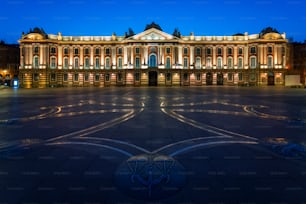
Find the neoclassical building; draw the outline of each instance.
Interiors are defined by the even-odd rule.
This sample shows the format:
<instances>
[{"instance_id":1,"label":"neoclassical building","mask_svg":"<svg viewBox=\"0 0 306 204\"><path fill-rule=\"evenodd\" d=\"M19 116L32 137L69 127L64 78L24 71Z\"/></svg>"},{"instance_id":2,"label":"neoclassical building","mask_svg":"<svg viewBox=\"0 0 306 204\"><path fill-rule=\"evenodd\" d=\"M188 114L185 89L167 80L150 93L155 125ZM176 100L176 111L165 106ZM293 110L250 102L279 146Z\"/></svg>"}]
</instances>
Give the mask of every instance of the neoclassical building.
<instances>
[{"instance_id":1,"label":"neoclassical building","mask_svg":"<svg viewBox=\"0 0 306 204\"><path fill-rule=\"evenodd\" d=\"M46 33L41 29L36 28L23 36L19 41L20 45L20 67L19 72L20 86L28 88L33 87L74 86L80 87L95 86L99 87L110 86L196 86L219 85L240 85L244 84L255 85L283 85L287 67L287 40L285 35L277 32L268 32L249 35L248 33L229 36L196 36L192 33L188 36L181 36L178 32L173 35L163 32L161 28L152 22L142 33L122 36L110 35L112 36L65 36L60 33L56 35Z\"/></svg>"}]
</instances>

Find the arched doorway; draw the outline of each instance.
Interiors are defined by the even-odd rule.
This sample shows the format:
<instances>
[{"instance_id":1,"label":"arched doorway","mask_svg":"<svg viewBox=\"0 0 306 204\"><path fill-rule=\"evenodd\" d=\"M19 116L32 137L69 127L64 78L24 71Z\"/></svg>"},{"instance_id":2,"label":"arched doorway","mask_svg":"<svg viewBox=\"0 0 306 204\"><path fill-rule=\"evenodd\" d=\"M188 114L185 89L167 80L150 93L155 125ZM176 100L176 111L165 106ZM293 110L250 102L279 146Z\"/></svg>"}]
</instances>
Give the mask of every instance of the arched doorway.
<instances>
[{"instance_id":1,"label":"arched doorway","mask_svg":"<svg viewBox=\"0 0 306 204\"><path fill-rule=\"evenodd\" d=\"M273 72L268 72L268 85L275 85L275 77Z\"/></svg>"},{"instance_id":2,"label":"arched doorway","mask_svg":"<svg viewBox=\"0 0 306 204\"><path fill-rule=\"evenodd\" d=\"M149 57L149 67L157 67L157 59L156 54L151 54Z\"/></svg>"},{"instance_id":3,"label":"arched doorway","mask_svg":"<svg viewBox=\"0 0 306 204\"><path fill-rule=\"evenodd\" d=\"M212 72L211 74L210 72L206 74L206 85L212 85L213 83L213 79Z\"/></svg>"},{"instance_id":4,"label":"arched doorway","mask_svg":"<svg viewBox=\"0 0 306 204\"><path fill-rule=\"evenodd\" d=\"M149 74L149 86L157 86L157 71L150 71Z\"/></svg>"},{"instance_id":5,"label":"arched doorway","mask_svg":"<svg viewBox=\"0 0 306 204\"><path fill-rule=\"evenodd\" d=\"M217 73L217 85L223 85L223 74L221 73Z\"/></svg>"}]
</instances>

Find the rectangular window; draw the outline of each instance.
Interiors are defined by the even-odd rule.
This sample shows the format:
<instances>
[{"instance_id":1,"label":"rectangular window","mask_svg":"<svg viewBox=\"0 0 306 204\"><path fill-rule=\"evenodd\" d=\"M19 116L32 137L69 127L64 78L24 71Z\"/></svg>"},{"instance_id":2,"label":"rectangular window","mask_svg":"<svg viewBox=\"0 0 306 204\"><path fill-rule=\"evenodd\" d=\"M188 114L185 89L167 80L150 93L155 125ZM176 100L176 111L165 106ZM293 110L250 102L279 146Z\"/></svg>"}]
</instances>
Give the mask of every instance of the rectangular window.
<instances>
[{"instance_id":1,"label":"rectangular window","mask_svg":"<svg viewBox=\"0 0 306 204\"><path fill-rule=\"evenodd\" d=\"M228 58L228 67L229 69L233 68L232 58Z\"/></svg>"},{"instance_id":2,"label":"rectangular window","mask_svg":"<svg viewBox=\"0 0 306 204\"><path fill-rule=\"evenodd\" d=\"M50 80L53 82L57 81L56 80L56 74L55 73L51 73L50 76Z\"/></svg>"},{"instance_id":3,"label":"rectangular window","mask_svg":"<svg viewBox=\"0 0 306 204\"><path fill-rule=\"evenodd\" d=\"M250 49L251 54L256 54L256 47L251 47L251 51Z\"/></svg>"},{"instance_id":4,"label":"rectangular window","mask_svg":"<svg viewBox=\"0 0 306 204\"><path fill-rule=\"evenodd\" d=\"M253 57L251 59L251 68L256 68L256 59L257 58Z\"/></svg>"},{"instance_id":5,"label":"rectangular window","mask_svg":"<svg viewBox=\"0 0 306 204\"><path fill-rule=\"evenodd\" d=\"M100 74L96 74L95 77L95 81L99 81L100 79Z\"/></svg>"},{"instance_id":6,"label":"rectangular window","mask_svg":"<svg viewBox=\"0 0 306 204\"><path fill-rule=\"evenodd\" d=\"M108 82L110 81L110 75L111 74L107 73L105 75L105 81Z\"/></svg>"},{"instance_id":7,"label":"rectangular window","mask_svg":"<svg viewBox=\"0 0 306 204\"><path fill-rule=\"evenodd\" d=\"M39 66L39 61L37 60L39 60L37 55L36 57L35 55L34 60L34 68L38 68Z\"/></svg>"},{"instance_id":8,"label":"rectangular window","mask_svg":"<svg viewBox=\"0 0 306 204\"><path fill-rule=\"evenodd\" d=\"M75 62L74 65L75 69L78 69L79 67L79 62L78 58L75 58Z\"/></svg>"},{"instance_id":9,"label":"rectangular window","mask_svg":"<svg viewBox=\"0 0 306 204\"><path fill-rule=\"evenodd\" d=\"M75 74L74 75L74 81L78 81L79 79L79 74L77 73Z\"/></svg>"},{"instance_id":10,"label":"rectangular window","mask_svg":"<svg viewBox=\"0 0 306 204\"><path fill-rule=\"evenodd\" d=\"M64 48L64 55L68 55L69 53L69 52L68 48Z\"/></svg>"},{"instance_id":11,"label":"rectangular window","mask_svg":"<svg viewBox=\"0 0 306 204\"><path fill-rule=\"evenodd\" d=\"M268 68L272 68L272 57L270 55L268 58Z\"/></svg>"},{"instance_id":12,"label":"rectangular window","mask_svg":"<svg viewBox=\"0 0 306 204\"><path fill-rule=\"evenodd\" d=\"M184 49L184 55L188 55L188 48L186 46Z\"/></svg>"},{"instance_id":13,"label":"rectangular window","mask_svg":"<svg viewBox=\"0 0 306 204\"><path fill-rule=\"evenodd\" d=\"M137 54L141 53L140 52L140 48L135 48L136 55Z\"/></svg>"},{"instance_id":14,"label":"rectangular window","mask_svg":"<svg viewBox=\"0 0 306 204\"><path fill-rule=\"evenodd\" d=\"M167 73L166 75L166 79L167 81L171 81L171 73Z\"/></svg>"},{"instance_id":15,"label":"rectangular window","mask_svg":"<svg viewBox=\"0 0 306 204\"><path fill-rule=\"evenodd\" d=\"M138 81L136 82L140 81L140 73L135 73L135 81Z\"/></svg>"},{"instance_id":16,"label":"rectangular window","mask_svg":"<svg viewBox=\"0 0 306 204\"><path fill-rule=\"evenodd\" d=\"M243 54L243 49L241 48L238 49L238 54L241 55Z\"/></svg>"},{"instance_id":17,"label":"rectangular window","mask_svg":"<svg viewBox=\"0 0 306 204\"><path fill-rule=\"evenodd\" d=\"M84 77L84 81L87 81L85 82L89 81L89 74L87 73L85 73Z\"/></svg>"},{"instance_id":18,"label":"rectangular window","mask_svg":"<svg viewBox=\"0 0 306 204\"><path fill-rule=\"evenodd\" d=\"M74 54L77 55L79 54L79 49L77 48L74 49Z\"/></svg>"},{"instance_id":19,"label":"rectangular window","mask_svg":"<svg viewBox=\"0 0 306 204\"><path fill-rule=\"evenodd\" d=\"M108 69L110 69L110 59L108 58L106 58L105 64L105 68Z\"/></svg>"},{"instance_id":20,"label":"rectangular window","mask_svg":"<svg viewBox=\"0 0 306 204\"><path fill-rule=\"evenodd\" d=\"M196 48L196 54L197 56L201 55L201 48Z\"/></svg>"},{"instance_id":21,"label":"rectangular window","mask_svg":"<svg viewBox=\"0 0 306 204\"><path fill-rule=\"evenodd\" d=\"M166 68L170 69L169 68L171 67L170 62L170 58L166 58Z\"/></svg>"},{"instance_id":22,"label":"rectangular window","mask_svg":"<svg viewBox=\"0 0 306 204\"><path fill-rule=\"evenodd\" d=\"M89 49L87 48L85 48L85 53L84 51L85 55L89 55Z\"/></svg>"},{"instance_id":23,"label":"rectangular window","mask_svg":"<svg viewBox=\"0 0 306 204\"><path fill-rule=\"evenodd\" d=\"M100 54L100 49L98 48L95 49L95 54L98 55Z\"/></svg>"},{"instance_id":24,"label":"rectangular window","mask_svg":"<svg viewBox=\"0 0 306 204\"><path fill-rule=\"evenodd\" d=\"M197 73L196 78L197 81L200 81L201 79L201 74L199 73Z\"/></svg>"},{"instance_id":25,"label":"rectangular window","mask_svg":"<svg viewBox=\"0 0 306 204\"><path fill-rule=\"evenodd\" d=\"M238 73L238 80L241 81L243 80L243 74L242 73Z\"/></svg>"},{"instance_id":26,"label":"rectangular window","mask_svg":"<svg viewBox=\"0 0 306 204\"><path fill-rule=\"evenodd\" d=\"M108 48L107 47L105 52L107 56L108 55L110 54L110 49Z\"/></svg>"},{"instance_id":27,"label":"rectangular window","mask_svg":"<svg viewBox=\"0 0 306 204\"><path fill-rule=\"evenodd\" d=\"M169 54L170 54L171 50L170 48L166 48L166 53Z\"/></svg>"},{"instance_id":28,"label":"rectangular window","mask_svg":"<svg viewBox=\"0 0 306 204\"><path fill-rule=\"evenodd\" d=\"M211 48L207 48L207 55L211 55Z\"/></svg>"},{"instance_id":29,"label":"rectangular window","mask_svg":"<svg viewBox=\"0 0 306 204\"><path fill-rule=\"evenodd\" d=\"M122 48L118 48L118 54L121 55L122 55Z\"/></svg>"},{"instance_id":30,"label":"rectangular window","mask_svg":"<svg viewBox=\"0 0 306 204\"><path fill-rule=\"evenodd\" d=\"M33 76L33 80L37 82L38 80L39 82L39 74L38 73L34 73Z\"/></svg>"},{"instance_id":31,"label":"rectangular window","mask_svg":"<svg viewBox=\"0 0 306 204\"><path fill-rule=\"evenodd\" d=\"M39 47L35 47L34 49L34 53L37 54L39 53Z\"/></svg>"},{"instance_id":32,"label":"rectangular window","mask_svg":"<svg viewBox=\"0 0 306 204\"><path fill-rule=\"evenodd\" d=\"M222 48L218 48L217 51L217 53L218 55L222 55Z\"/></svg>"},{"instance_id":33,"label":"rectangular window","mask_svg":"<svg viewBox=\"0 0 306 204\"><path fill-rule=\"evenodd\" d=\"M228 55L232 55L232 48L228 48Z\"/></svg>"},{"instance_id":34,"label":"rectangular window","mask_svg":"<svg viewBox=\"0 0 306 204\"><path fill-rule=\"evenodd\" d=\"M272 54L272 47L270 45L268 48L268 54Z\"/></svg>"},{"instance_id":35,"label":"rectangular window","mask_svg":"<svg viewBox=\"0 0 306 204\"><path fill-rule=\"evenodd\" d=\"M55 54L56 52L56 48L54 47L52 47L50 52L52 53L50 54Z\"/></svg>"},{"instance_id":36,"label":"rectangular window","mask_svg":"<svg viewBox=\"0 0 306 204\"><path fill-rule=\"evenodd\" d=\"M135 68L140 68L140 58L136 57L135 62Z\"/></svg>"},{"instance_id":37,"label":"rectangular window","mask_svg":"<svg viewBox=\"0 0 306 204\"><path fill-rule=\"evenodd\" d=\"M232 73L228 73L228 81L232 81L233 79L233 74Z\"/></svg>"},{"instance_id":38,"label":"rectangular window","mask_svg":"<svg viewBox=\"0 0 306 204\"><path fill-rule=\"evenodd\" d=\"M63 77L63 81L66 81L64 82L68 81L68 74L66 73L64 73Z\"/></svg>"}]
</instances>

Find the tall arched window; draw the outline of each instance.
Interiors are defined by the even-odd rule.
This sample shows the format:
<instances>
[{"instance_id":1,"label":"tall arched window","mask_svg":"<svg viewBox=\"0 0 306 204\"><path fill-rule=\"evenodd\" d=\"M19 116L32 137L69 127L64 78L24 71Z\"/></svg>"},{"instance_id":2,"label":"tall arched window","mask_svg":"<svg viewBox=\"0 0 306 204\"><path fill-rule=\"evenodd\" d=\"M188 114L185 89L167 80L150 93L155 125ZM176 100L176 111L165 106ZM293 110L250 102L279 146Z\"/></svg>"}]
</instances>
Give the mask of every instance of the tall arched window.
<instances>
[{"instance_id":1,"label":"tall arched window","mask_svg":"<svg viewBox=\"0 0 306 204\"><path fill-rule=\"evenodd\" d=\"M151 54L149 58L149 67L156 67L157 64L156 59L156 55L155 54Z\"/></svg>"},{"instance_id":2,"label":"tall arched window","mask_svg":"<svg viewBox=\"0 0 306 204\"><path fill-rule=\"evenodd\" d=\"M69 65L68 61L68 57L64 57L64 62L63 67L64 69L68 69Z\"/></svg>"},{"instance_id":3,"label":"tall arched window","mask_svg":"<svg viewBox=\"0 0 306 204\"><path fill-rule=\"evenodd\" d=\"M90 63L89 62L89 58L87 56L85 59L84 67L85 69L89 69Z\"/></svg>"},{"instance_id":4,"label":"tall arched window","mask_svg":"<svg viewBox=\"0 0 306 204\"><path fill-rule=\"evenodd\" d=\"M184 64L183 65L184 69L187 69L188 67L188 58L186 57L184 57Z\"/></svg>"},{"instance_id":5,"label":"tall arched window","mask_svg":"<svg viewBox=\"0 0 306 204\"><path fill-rule=\"evenodd\" d=\"M79 68L79 59L80 58L76 57L74 59L74 68L77 69Z\"/></svg>"},{"instance_id":6,"label":"tall arched window","mask_svg":"<svg viewBox=\"0 0 306 204\"><path fill-rule=\"evenodd\" d=\"M222 67L222 57L218 57L217 62L217 68L221 69Z\"/></svg>"},{"instance_id":7,"label":"tall arched window","mask_svg":"<svg viewBox=\"0 0 306 204\"><path fill-rule=\"evenodd\" d=\"M240 57L238 59L238 68L241 69L243 68L243 59L244 58Z\"/></svg>"},{"instance_id":8,"label":"tall arched window","mask_svg":"<svg viewBox=\"0 0 306 204\"><path fill-rule=\"evenodd\" d=\"M122 69L122 57L119 57L118 60L118 67L116 68L121 69Z\"/></svg>"},{"instance_id":9,"label":"tall arched window","mask_svg":"<svg viewBox=\"0 0 306 204\"><path fill-rule=\"evenodd\" d=\"M273 58L270 54L270 56L268 56L268 64L267 62L268 68L272 68L273 66Z\"/></svg>"},{"instance_id":10,"label":"tall arched window","mask_svg":"<svg viewBox=\"0 0 306 204\"><path fill-rule=\"evenodd\" d=\"M166 60L166 68L169 69L171 68L171 61L170 57L167 57Z\"/></svg>"},{"instance_id":11,"label":"tall arched window","mask_svg":"<svg viewBox=\"0 0 306 204\"><path fill-rule=\"evenodd\" d=\"M206 62L206 68L209 68L207 69L211 68L212 64L211 61L211 57L207 57Z\"/></svg>"},{"instance_id":12,"label":"tall arched window","mask_svg":"<svg viewBox=\"0 0 306 204\"><path fill-rule=\"evenodd\" d=\"M35 68L39 68L39 62L38 58L39 60L38 56L34 56L33 59L33 67Z\"/></svg>"},{"instance_id":13,"label":"tall arched window","mask_svg":"<svg viewBox=\"0 0 306 204\"><path fill-rule=\"evenodd\" d=\"M233 67L233 58L232 57L228 57L228 61L227 64L229 69L232 69Z\"/></svg>"},{"instance_id":14,"label":"tall arched window","mask_svg":"<svg viewBox=\"0 0 306 204\"><path fill-rule=\"evenodd\" d=\"M256 57L254 56L253 55L250 59L250 67L252 68L256 68L256 64L257 66L256 61Z\"/></svg>"},{"instance_id":15,"label":"tall arched window","mask_svg":"<svg viewBox=\"0 0 306 204\"><path fill-rule=\"evenodd\" d=\"M110 69L110 59L108 56L105 60L105 69Z\"/></svg>"},{"instance_id":16,"label":"tall arched window","mask_svg":"<svg viewBox=\"0 0 306 204\"><path fill-rule=\"evenodd\" d=\"M50 68L54 69L56 66L56 57L51 57L50 60Z\"/></svg>"},{"instance_id":17,"label":"tall arched window","mask_svg":"<svg viewBox=\"0 0 306 204\"><path fill-rule=\"evenodd\" d=\"M95 69L99 69L100 67L100 59L101 58L97 57L95 59Z\"/></svg>"},{"instance_id":18,"label":"tall arched window","mask_svg":"<svg viewBox=\"0 0 306 204\"><path fill-rule=\"evenodd\" d=\"M196 69L201 69L201 59L202 58L198 57L196 59Z\"/></svg>"}]
</instances>

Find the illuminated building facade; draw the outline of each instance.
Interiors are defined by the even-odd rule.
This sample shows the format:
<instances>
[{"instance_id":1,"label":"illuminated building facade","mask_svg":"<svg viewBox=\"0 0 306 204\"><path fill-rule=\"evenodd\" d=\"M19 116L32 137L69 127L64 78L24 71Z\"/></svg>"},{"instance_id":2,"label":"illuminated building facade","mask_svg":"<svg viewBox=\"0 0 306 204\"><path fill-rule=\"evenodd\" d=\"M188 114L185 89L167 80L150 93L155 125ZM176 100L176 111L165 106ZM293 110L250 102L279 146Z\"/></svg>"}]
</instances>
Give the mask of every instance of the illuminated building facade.
<instances>
[{"instance_id":1,"label":"illuminated building facade","mask_svg":"<svg viewBox=\"0 0 306 204\"><path fill-rule=\"evenodd\" d=\"M24 87L77 86L83 87L90 86L102 87L107 86L196 86L219 85L283 85L287 66L287 40L285 34L280 34L276 32L269 32L249 35L248 33L229 36L196 36L192 33L188 36L182 36L178 33L172 35L164 32L160 27L153 23L142 32L138 34L119 36L114 35L108 36L63 36L60 32L56 35L47 34L41 29L36 28L23 36L19 41L20 45L20 66L19 73L20 85Z\"/></svg>"},{"instance_id":2,"label":"illuminated building facade","mask_svg":"<svg viewBox=\"0 0 306 204\"><path fill-rule=\"evenodd\" d=\"M17 78L20 59L19 58L20 54L19 53L19 45L17 44L7 44L2 41L0 43L0 85L5 85L10 86L11 84L12 79Z\"/></svg>"}]
</instances>

